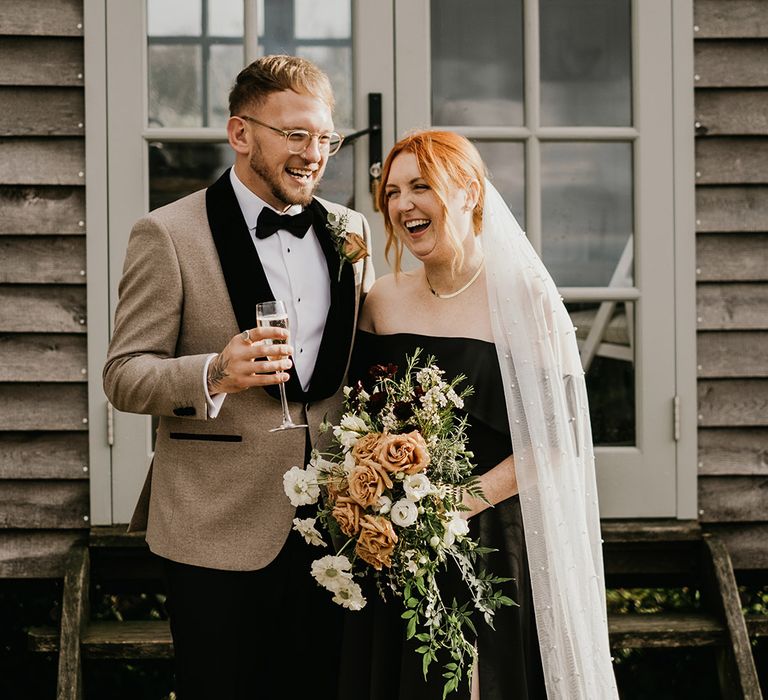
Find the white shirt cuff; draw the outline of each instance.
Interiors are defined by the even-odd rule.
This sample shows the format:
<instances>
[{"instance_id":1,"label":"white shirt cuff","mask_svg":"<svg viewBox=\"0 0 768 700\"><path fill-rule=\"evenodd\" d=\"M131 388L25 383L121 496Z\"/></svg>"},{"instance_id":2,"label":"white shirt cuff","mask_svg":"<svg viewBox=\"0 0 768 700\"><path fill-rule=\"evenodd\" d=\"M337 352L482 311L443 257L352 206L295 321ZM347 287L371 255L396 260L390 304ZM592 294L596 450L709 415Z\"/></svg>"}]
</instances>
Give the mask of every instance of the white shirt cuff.
<instances>
[{"instance_id":1,"label":"white shirt cuff","mask_svg":"<svg viewBox=\"0 0 768 700\"><path fill-rule=\"evenodd\" d=\"M207 414L209 419L214 419L216 418L227 395L226 393L219 393L212 397L210 396L207 385L208 369L209 365L214 358L217 357L217 354L211 354L208 358L203 369L203 383L205 396L207 407Z\"/></svg>"}]
</instances>

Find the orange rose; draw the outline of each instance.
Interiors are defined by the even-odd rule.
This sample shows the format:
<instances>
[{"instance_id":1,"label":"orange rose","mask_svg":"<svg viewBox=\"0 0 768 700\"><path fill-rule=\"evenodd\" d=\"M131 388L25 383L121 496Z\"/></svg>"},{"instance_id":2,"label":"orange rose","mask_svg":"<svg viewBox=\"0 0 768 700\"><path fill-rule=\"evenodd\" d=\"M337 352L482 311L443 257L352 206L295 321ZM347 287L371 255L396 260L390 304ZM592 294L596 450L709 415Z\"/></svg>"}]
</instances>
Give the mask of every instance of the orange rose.
<instances>
[{"instance_id":1,"label":"orange rose","mask_svg":"<svg viewBox=\"0 0 768 700\"><path fill-rule=\"evenodd\" d=\"M430 459L426 444L421 434L417 430L406 434L383 435L377 455L377 461L385 471L392 473L403 472L407 474L414 474L422 471L428 466Z\"/></svg>"},{"instance_id":2,"label":"orange rose","mask_svg":"<svg viewBox=\"0 0 768 700\"><path fill-rule=\"evenodd\" d=\"M328 500L332 503L335 503L339 497L346 494L348 490L348 484L345 478L337 477L330 477L324 484L326 491Z\"/></svg>"},{"instance_id":3,"label":"orange rose","mask_svg":"<svg viewBox=\"0 0 768 700\"><path fill-rule=\"evenodd\" d=\"M361 508L351 497L345 496L339 496L333 509L332 515L337 522L342 532L349 537L353 537L357 535L360 530L360 518L362 514Z\"/></svg>"},{"instance_id":4,"label":"orange rose","mask_svg":"<svg viewBox=\"0 0 768 700\"><path fill-rule=\"evenodd\" d=\"M363 259L369 255L364 239L358 233L347 231L345 237L345 239L341 247L341 253L346 260L353 264Z\"/></svg>"},{"instance_id":5,"label":"orange rose","mask_svg":"<svg viewBox=\"0 0 768 700\"><path fill-rule=\"evenodd\" d=\"M389 520L381 516L364 515L360 521L361 531L355 548L356 554L377 570L381 570L382 566L391 567L391 557L398 539Z\"/></svg>"},{"instance_id":6,"label":"orange rose","mask_svg":"<svg viewBox=\"0 0 768 700\"><path fill-rule=\"evenodd\" d=\"M378 471L371 465L366 463L357 464L352 470L348 477L349 487L349 494L361 507L368 507L377 503L384 490L384 482Z\"/></svg>"},{"instance_id":7,"label":"orange rose","mask_svg":"<svg viewBox=\"0 0 768 700\"><path fill-rule=\"evenodd\" d=\"M392 488L393 483L387 472L379 463L377 457L381 439L385 436L380 433L369 433L358 440L352 450L352 455L357 464L366 464L376 469L382 477L386 488Z\"/></svg>"}]
</instances>

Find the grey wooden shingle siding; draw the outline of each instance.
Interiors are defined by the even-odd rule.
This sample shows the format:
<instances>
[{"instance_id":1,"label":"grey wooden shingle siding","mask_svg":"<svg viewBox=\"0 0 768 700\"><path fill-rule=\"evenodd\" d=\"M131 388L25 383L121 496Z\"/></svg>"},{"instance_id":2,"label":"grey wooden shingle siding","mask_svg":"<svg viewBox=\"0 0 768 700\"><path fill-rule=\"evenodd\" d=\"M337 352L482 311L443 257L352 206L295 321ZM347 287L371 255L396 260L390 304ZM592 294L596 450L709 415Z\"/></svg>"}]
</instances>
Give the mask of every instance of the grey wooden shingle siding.
<instances>
[{"instance_id":1,"label":"grey wooden shingle siding","mask_svg":"<svg viewBox=\"0 0 768 700\"><path fill-rule=\"evenodd\" d=\"M88 525L88 479L85 249L83 23L82 0L0 0L0 241L0 577L46 576L60 573L63 556L75 540L82 538Z\"/></svg>"},{"instance_id":2,"label":"grey wooden shingle siding","mask_svg":"<svg viewBox=\"0 0 768 700\"><path fill-rule=\"evenodd\" d=\"M696 155L697 199L697 277L699 433L699 504L701 522L724 536L737 568L768 568L768 369L768 3L761 0L695 0L695 91L697 132Z\"/></svg>"}]
</instances>

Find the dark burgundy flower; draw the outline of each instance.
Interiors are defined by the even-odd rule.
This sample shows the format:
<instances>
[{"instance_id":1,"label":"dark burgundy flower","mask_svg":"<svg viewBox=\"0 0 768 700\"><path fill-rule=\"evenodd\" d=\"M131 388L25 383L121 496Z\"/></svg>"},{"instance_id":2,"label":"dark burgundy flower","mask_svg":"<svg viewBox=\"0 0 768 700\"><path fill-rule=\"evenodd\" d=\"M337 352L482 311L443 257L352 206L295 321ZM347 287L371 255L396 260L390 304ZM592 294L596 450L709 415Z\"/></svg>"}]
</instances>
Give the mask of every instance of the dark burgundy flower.
<instances>
[{"instance_id":1,"label":"dark burgundy flower","mask_svg":"<svg viewBox=\"0 0 768 700\"><path fill-rule=\"evenodd\" d=\"M385 407L386 403L387 397L385 392L377 391L371 395L367 407L369 415L374 416L381 412L381 410Z\"/></svg>"},{"instance_id":2,"label":"dark burgundy flower","mask_svg":"<svg viewBox=\"0 0 768 700\"><path fill-rule=\"evenodd\" d=\"M386 365L378 364L371 366L368 371L369 378L374 382L385 378L394 378L398 369L397 365L391 363Z\"/></svg>"},{"instance_id":3,"label":"dark burgundy flower","mask_svg":"<svg viewBox=\"0 0 768 700\"><path fill-rule=\"evenodd\" d=\"M413 406L411 402L403 401L399 401L394 404L393 409L394 415L400 420L406 420L412 417L414 414Z\"/></svg>"}]
</instances>

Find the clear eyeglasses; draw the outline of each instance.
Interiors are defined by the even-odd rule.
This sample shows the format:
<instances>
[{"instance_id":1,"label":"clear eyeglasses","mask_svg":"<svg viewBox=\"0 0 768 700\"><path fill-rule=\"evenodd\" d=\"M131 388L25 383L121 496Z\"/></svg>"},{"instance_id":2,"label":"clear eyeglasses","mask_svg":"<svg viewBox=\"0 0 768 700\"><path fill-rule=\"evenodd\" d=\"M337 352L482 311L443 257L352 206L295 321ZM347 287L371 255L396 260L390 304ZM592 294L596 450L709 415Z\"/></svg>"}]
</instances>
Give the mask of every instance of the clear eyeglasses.
<instances>
[{"instance_id":1,"label":"clear eyeglasses","mask_svg":"<svg viewBox=\"0 0 768 700\"><path fill-rule=\"evenodd\" d=\"M242 119L251 122L269 129L284 136L289 153L294 154L301 154L309 147L313 138L317 138L319 147L321 151L326 152L328 156L332 156L338 152L343 142L343 136L335 132L327 132L323 133L313 132L303 129L285 130L267 124L255 118L248 115L237 115Z\"/></svg>"}]
</instances>

